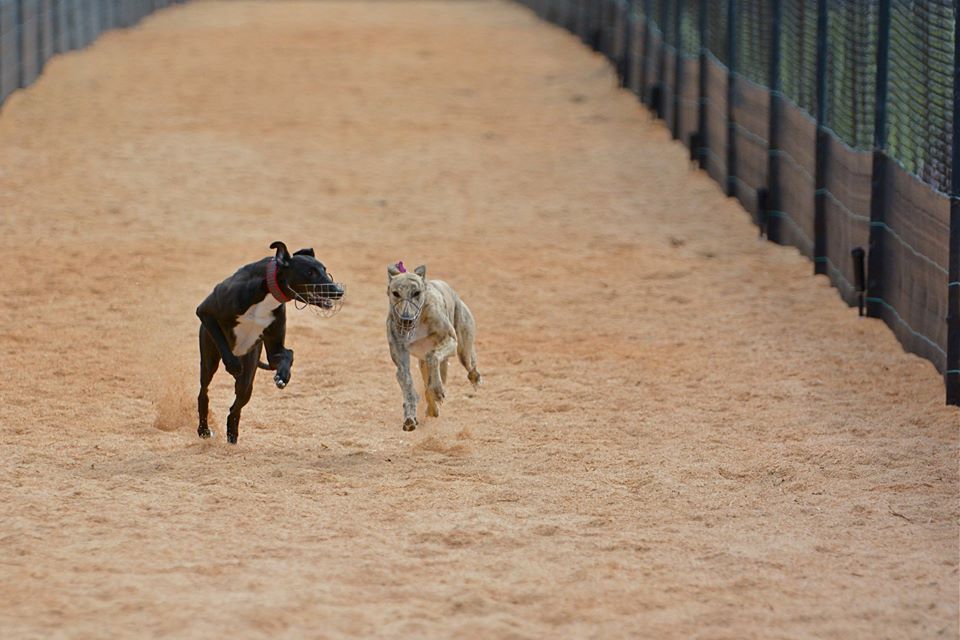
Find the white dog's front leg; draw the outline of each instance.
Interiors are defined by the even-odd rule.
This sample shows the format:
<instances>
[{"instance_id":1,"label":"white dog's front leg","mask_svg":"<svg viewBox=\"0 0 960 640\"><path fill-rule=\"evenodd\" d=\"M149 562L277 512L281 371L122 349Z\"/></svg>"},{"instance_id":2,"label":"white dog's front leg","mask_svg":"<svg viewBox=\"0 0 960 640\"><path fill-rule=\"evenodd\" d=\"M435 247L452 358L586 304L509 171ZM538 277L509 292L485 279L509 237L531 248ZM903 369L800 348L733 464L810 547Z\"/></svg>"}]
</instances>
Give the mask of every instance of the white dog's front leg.
<instances>
[{"instance_id":1,"label":"white dog's front leg","mask_svg":"<svg viewBox=\"0 0 960 640\"><path fill-rule=\"evenodd\" d=\"M390 348L392 358L397 368L396 376L403 395L403 403L404 421L402 427L404 431L413 431L418 424L416 416L418 399L409 367L409 353L403 348L396 345L391 341Z\"/></svg>"}]
</instances>

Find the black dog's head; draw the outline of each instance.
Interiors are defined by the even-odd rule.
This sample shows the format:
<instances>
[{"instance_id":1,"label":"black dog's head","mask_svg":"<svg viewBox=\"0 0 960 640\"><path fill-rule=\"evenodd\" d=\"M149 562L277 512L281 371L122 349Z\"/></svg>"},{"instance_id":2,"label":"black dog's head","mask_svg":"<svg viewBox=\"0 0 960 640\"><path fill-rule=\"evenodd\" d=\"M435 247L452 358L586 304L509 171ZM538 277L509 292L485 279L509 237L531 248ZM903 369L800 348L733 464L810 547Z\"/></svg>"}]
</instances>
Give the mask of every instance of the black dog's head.
<instances>
[{"instance_id":1,"label":"black dog's head","mask_svg":"<svg viewBox=\"0 0 960 640\"><path fill-rule=\"evenodd\" d=\"M344 294L344 288L342 284L334 281L324 265L316 259L313 248L300 249L291 256L284 243L278 241L271 244L271 248L276 250L275 260L277 267L277 281L289 296L302 305L328 312L323 315L331 315L339 310Z\"/></svg>"}]
</instances>

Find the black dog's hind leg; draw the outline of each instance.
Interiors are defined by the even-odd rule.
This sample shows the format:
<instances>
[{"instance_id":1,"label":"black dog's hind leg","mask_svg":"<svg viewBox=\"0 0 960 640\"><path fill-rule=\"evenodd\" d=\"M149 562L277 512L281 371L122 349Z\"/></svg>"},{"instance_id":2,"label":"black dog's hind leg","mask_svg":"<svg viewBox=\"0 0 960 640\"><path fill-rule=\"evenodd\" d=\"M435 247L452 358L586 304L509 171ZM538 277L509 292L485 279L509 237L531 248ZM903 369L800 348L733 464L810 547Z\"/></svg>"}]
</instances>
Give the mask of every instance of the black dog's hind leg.
<instances>
[{"instance_id":1,"label":"black dog's hind leg","mask_svg":"<svg viewBox=\"0 0 960 640\"><path fill-rule=\"evenodd\" d=\"M252 393L254 378L258 369L257 365L262 351L262 342L258 342L250 352L241 358L243 365L242 373L235 381L235 400L230 409L227 421L227 441L231 444L236 444L238 439L241 410L249 401Z\"/></svg>"},{"instance_id":2,"label":"black dog's hind leg","mask_svg":"<svg viewBox=\"0 0 960 640\"><path fill-rule=\"evenodd\" d=\"M198 435L202 438L209 438L211 434L208 424L208 410L209 404L208 387L219 366L221 359L219 351L208 331L201 325L199 332L200 366L200 389L198 397L198 410L199 418Z\"/></svg>"}]
</instances>

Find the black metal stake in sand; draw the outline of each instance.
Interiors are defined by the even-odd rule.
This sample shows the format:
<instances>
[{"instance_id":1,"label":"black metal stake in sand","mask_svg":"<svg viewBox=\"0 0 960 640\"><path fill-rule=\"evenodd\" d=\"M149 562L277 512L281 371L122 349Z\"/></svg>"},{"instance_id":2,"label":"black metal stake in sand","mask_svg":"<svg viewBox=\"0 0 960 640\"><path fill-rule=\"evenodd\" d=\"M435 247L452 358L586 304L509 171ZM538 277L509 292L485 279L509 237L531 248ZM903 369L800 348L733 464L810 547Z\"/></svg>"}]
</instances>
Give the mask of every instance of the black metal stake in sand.
<instances>
[{"instance_id":1,"label":"black metal stake in sand","mask_svg":"<svg viewBox=\"0 0 960 640\"><path fill-rule=\"evenodd\" d=\"M865 270L865 250L861 247L856 247L850 252L853 260L855 285L857 295L859 316L864 316L865 294L866 285Z\"/></svg>"}]
</instances>

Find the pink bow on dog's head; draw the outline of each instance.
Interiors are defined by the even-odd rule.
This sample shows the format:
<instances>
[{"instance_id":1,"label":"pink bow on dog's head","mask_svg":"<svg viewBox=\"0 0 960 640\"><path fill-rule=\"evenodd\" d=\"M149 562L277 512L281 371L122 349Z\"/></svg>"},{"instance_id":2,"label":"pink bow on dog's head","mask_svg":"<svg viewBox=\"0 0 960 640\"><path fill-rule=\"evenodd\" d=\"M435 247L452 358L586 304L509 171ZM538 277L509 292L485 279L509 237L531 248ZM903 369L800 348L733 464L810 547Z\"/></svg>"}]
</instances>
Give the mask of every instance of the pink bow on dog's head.
<instances>
[{"instance_id":1,"label":"pink bow on dog's head","mask_svg":"<svg viewBox=\"0 0 960 640\"><path fill-rule=\"evenodd\" d=\"M398 261L395 266L400 273L405 273L407 272L404 266L402 261Z\"/></svg>"}]
</instances>

